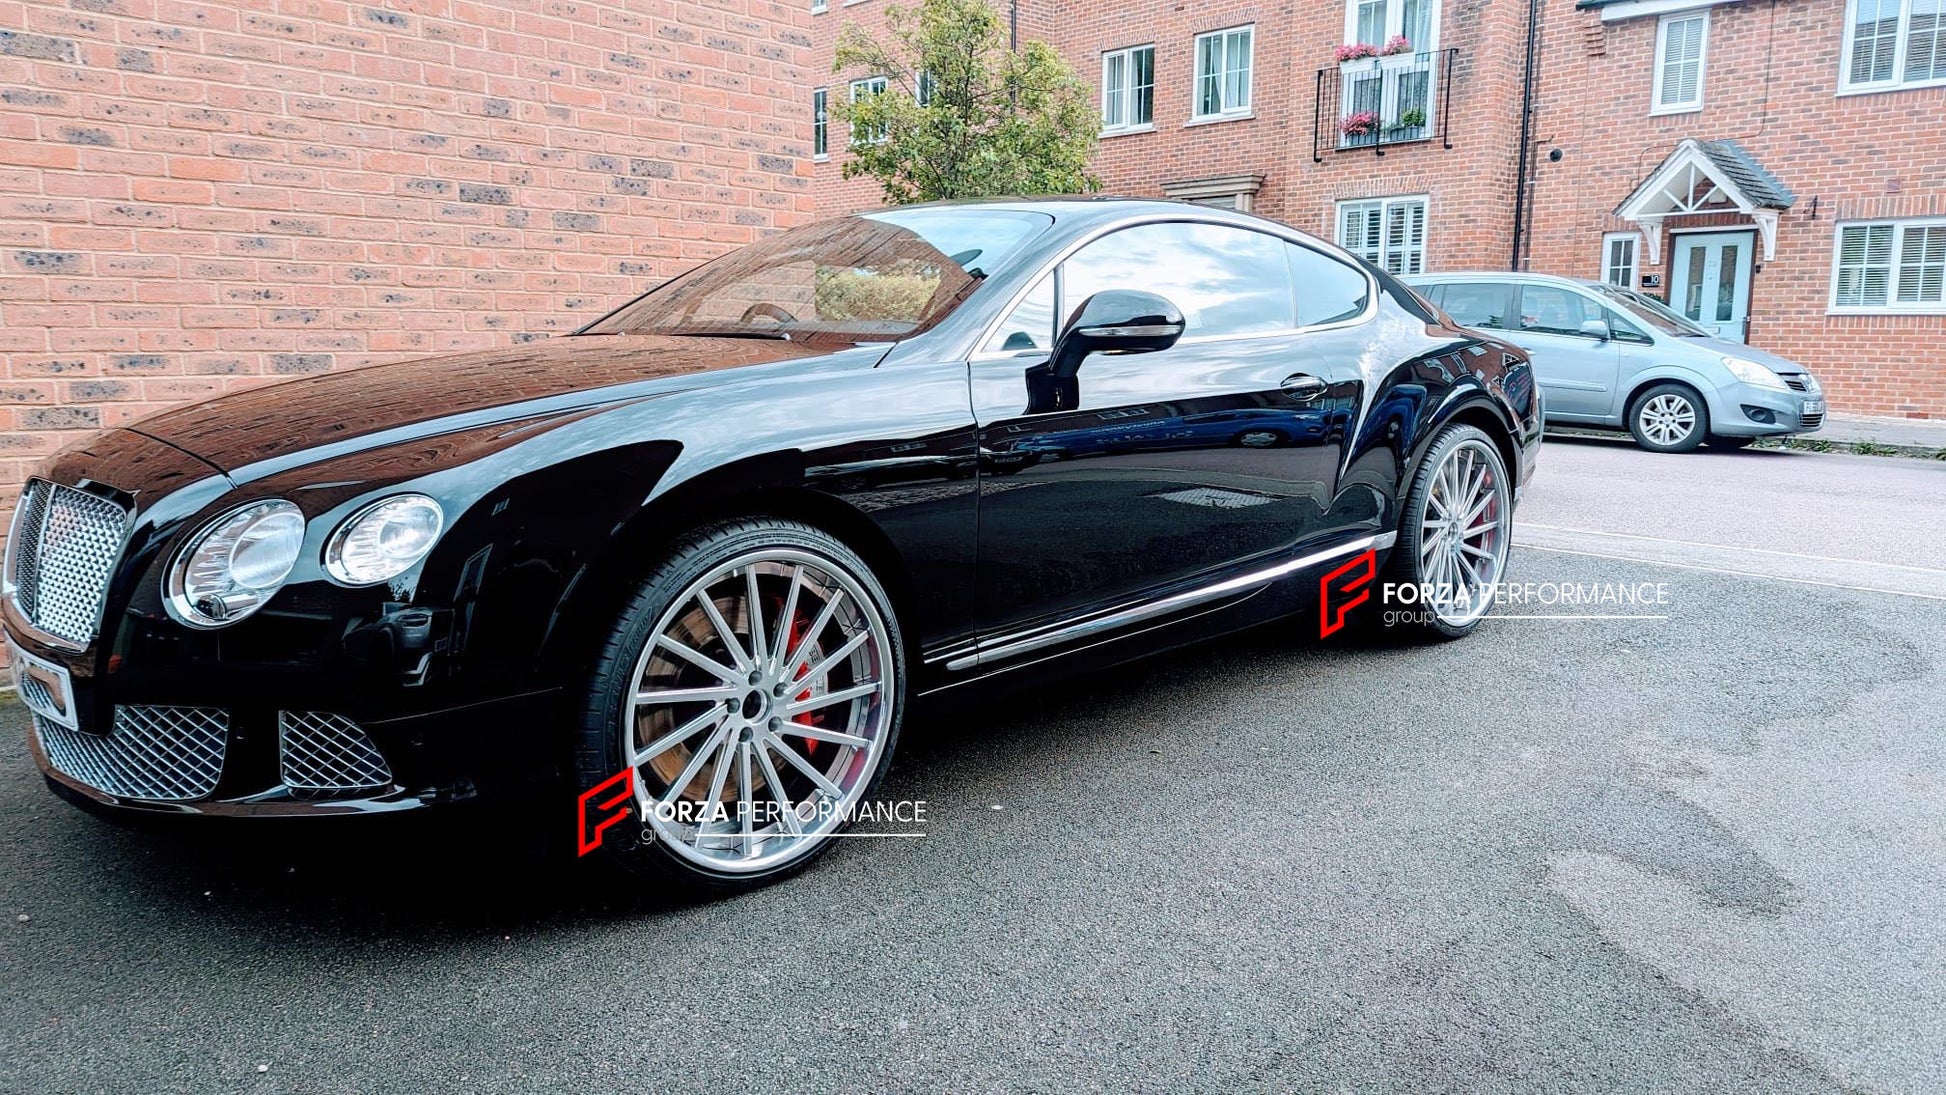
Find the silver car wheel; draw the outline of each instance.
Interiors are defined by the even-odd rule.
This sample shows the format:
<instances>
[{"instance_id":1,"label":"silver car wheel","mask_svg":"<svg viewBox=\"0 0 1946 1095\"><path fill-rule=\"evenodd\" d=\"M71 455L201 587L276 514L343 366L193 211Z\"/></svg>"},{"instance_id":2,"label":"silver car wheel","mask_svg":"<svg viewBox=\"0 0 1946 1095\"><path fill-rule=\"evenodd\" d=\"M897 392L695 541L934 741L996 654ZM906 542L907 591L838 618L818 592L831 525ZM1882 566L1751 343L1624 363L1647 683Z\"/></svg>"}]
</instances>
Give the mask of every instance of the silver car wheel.
<instances>
[{"instance_id":1,"label":"silver car wheel","mask_svg":"<svg viewBox=\"0 0 1946 1095\"><path fill-rule=\"evenodd\" d=\"M879 767L897 695L888 629L870 595L839 564L808 551L782 547L754 551L725 562L687 586L667 607L638 660L624 711L623 764L636 769L635 797L655 838L680 857L712 870L739 873L767 870L809 853L845 823Z\"/></svg>"},{"instance_id":2,"label":"silver car wheel","mask_svg":"<svg viewBox=\"0 0 1946 1095\"><path fill-rule=\"evenodd\" d=\"M1452 447L1433 474L1421 519L1418 578L1424 584L1426 601L1442 623L1458 628L1471 623L1490 608L1494 589L1502 575L1510 542L1511 510L1508 487L1499 464L1486 442L1470 439Z\"/></svg>"},{"instance_id":3,"label":"silver car wheel","mask_svg":"<svg viewBox=\"0 0 1946 1095\"><path fill-rule=\"evenodd\" d=\"M1665 392L1645 401L1637 412L1637 420L1642 432L1657 445L1671 446L1681 443L1695 430L1697 419L1695 407L1689 400L1678 394Z\"/></svg>"}]
</instances>

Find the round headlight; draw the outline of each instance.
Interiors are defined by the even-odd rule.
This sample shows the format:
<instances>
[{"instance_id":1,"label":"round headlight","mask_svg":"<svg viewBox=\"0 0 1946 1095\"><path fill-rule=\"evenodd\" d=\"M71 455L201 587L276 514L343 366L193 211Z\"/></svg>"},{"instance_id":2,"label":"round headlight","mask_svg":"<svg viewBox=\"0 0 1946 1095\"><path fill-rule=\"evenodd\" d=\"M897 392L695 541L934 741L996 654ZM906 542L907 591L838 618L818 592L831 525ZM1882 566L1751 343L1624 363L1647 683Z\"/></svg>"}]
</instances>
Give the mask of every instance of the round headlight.
<instances>
[{"instance_id":1,"label":"round headlight","mask_svg":"<svg viewBox=\"0 0 1946 1095\"><path fill-rule=\"evenodd\" d=\"M288 576L301 551L305 525L301 512L290 502L272 498L233 510L210 523L178 554L168 573L166 604L174 618L195 628L221 627L245 618L266 603Z\"/></svg>"},{"instance_id":2,"label":"round headlight","mask_svg":"<svg viewBox=\"0 0 1946 1095\"><path fill-rule=\"evenodd\" d=\"M324 560L327 573L346 585L370 585L393 578L422 560L433 546L443 527L443 513L437 501L424 495L406 494L386 498L357 512L340 526L327 544Z\"/></svg>"}]
</instances>

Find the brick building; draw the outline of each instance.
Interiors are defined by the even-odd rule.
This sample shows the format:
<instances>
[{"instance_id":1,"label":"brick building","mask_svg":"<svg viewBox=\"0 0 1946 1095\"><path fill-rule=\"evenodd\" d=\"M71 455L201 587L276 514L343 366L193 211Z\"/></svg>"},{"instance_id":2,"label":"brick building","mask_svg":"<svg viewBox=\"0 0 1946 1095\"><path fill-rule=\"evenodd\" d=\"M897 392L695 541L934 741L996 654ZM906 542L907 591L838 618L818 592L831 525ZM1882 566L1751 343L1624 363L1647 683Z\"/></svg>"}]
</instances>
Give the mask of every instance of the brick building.
<instances>
[{"instance_id":1,"label":"brick building","mask_svg":"<svg viewBox=\"0 0 1946 1095\"><path fill-rule=\"evenodd\" d=\"M0 6L0 510L34 462L69 441L169 404L296 374L529 339L573 328L657 281L766 231L810 219L808 86L814 66L805 4L526 0L374 0L370 3L164 0L29 0Z\"/></svg>"},{"instance_id":2,"label":"brick building","mask_svg":"<svg viewBox=\"0 0 1946 1095\"><path fill-rule=\"evenodd\" d=\"M1219 203L1257 211L1338 241L1397 271L1519 268L1628 282L1689 309L1723 333L1803 361L1821 374L1836 410L1946 418L1946 370L1936 351L1946 340L1946 129L1946 19L1935 0L1537 0L1343 0L1295 6L1232 0L1193 5L1018 0L1021 35L1050 41L1095 88L1104 118L1096 169L1108 191ZM834 121L815 178L821 214L878 203L870 180L839 180L845 136ZM840 24L882 25L888 0L853 0L812 15L817 71L827 73ZM871 73L841 73L819 84L838 96Z\"/></svg>"}]
</instances>

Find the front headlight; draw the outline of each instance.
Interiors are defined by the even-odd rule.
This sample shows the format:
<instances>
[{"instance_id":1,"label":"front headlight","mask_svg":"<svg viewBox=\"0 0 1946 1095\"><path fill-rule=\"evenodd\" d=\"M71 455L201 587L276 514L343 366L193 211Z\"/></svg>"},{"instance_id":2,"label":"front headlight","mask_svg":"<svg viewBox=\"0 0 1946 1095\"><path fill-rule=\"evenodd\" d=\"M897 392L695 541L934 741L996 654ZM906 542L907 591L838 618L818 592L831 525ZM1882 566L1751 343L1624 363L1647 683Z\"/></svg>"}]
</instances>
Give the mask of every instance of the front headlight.
<instances>
[{"instance_id":1,"label":"front headlight","mask_svg":"<svg viewBox=\"0 0 1946 1095\"><path fill-rule=\"evenodd\" d=\"M433 498L417 494L405 494L386 498L359 511L343 523L327 543L324 560L327 573L346 585L371 585L391 579L421 561L431 549L443 527L443 510Z\"/></svg>"},{"instance_id":2,"label":"front headlight","mask_svg":"<svg viewBox=\"0 0 1946 1095\"><path fill-rule=\"evenodd\" d=\"M1741 381L1760 387L1782 391L1789 390L1777 373L1766 366L1751 360L1730 356L1723 356L1722 361L1725 367Z\"/></svg>"},{"instance_id":3,"label":"front headlight","mask_svg":"<svg viewBox=\"0 0 1946 1095\"><path fill-rule=\"evenodd\" d=\"M245 505L220 517L201 530L177 556L168 573L165 603L174 619L193 627L213 628L235 623L259 609L284 583L301 551L306 521L295 505L278 498Z\"/></svg>"}]
</instances>

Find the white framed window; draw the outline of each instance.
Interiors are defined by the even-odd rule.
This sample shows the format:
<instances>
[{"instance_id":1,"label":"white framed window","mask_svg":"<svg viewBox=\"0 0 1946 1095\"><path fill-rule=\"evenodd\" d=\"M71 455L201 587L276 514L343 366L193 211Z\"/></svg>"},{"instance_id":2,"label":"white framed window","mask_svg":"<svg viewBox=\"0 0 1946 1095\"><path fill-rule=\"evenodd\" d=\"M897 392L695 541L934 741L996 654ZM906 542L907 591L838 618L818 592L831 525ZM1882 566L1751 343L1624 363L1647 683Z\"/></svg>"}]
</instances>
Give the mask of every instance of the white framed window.
<instances>
[{"instance_id":1,"label":"white framed window","mask_svg":"<svg viewBox=\"0 0 1946 1095\"><path fill-rule=\"evenodd\" d=\"M1395 275L1424 273L1427 223L1427 196L1418 195L1338 202L1337 239L1340 246Z\"/></svg>"},{"instance_id":2,"label":"white framed window","mask_svg":"<svg viewBox=\"0 0 1946 1095\"><path fill-rule=\"evenodd\" d=\"M1633 232L1607 233L1603 238L1602 265L1602 278L1608 283L1632 290L1638 288L1639 270L1640 234Z\"/></svg>"},{"instance_id":3,"label":"white framed window","mask_svg":"<svg viewBox=\"0 0 1946 1095\"><path fill-rule=\"evenodd\" d=\"M828 0L811 0L810 6L810 10L813 14L817 14L826 12L828 8Z\"/></svg>"},{"instance_id":4,"label":"white framed window","mask_svg":"<svg viewBox=\"0 0 1946 1095\"><path fill-rule=\"evenodd\" d=\"M818 88L813 91L813 156L815 160L828 160L828 88Z\"/></svg>"},{"instance_id":5,"label":"white framed window","mask_svg":"<svg viewBox=\"0 0 1946 1095\"><path fill-rule=\"evenodd\" d=\"M877 97L886 93L888 86L888 78L881 76L852 81L849 85L849 100L854 103L867 96ZM870 144L879 143L887 139L888 134L883 127L869 127L854 130L849 137L852 144Z\"/></svg>"},{"instance_id":6,"label":"white framed window","mask_svg":"<svg viewBox=\"0 0 1946 1095\"><path fill-rule=\"evenodd\" d=\"M1437 47L1439 0L1347 0L1344 44L1362 43L1383 49L1396 38L1405 38L1414 53L1429 52Z\"/></svg>"},{"instance_id":7,"label":"white framed window","mask_svg":"<svg viewBox=\"0 0 1946 1095\"><path fill-rule=\"evenodd\" d=\"M1833 269L1831 311L1845 313L1946 313L1946 217L1909 220L1843 223L1837 227Z\"/></svg>"},{"instance_id":8,"label":"white framed window","mask_svg":"<svg viewBox=\"0 0 1946 1095\"><path fill-rule=\"evenodd\" d=\"M1946 0L1848 0L1841 65L1840 94L1946 85Z\"/></svg>"},{"instance_id":9,"label":"white framed window","mask_svg":"<svg viewBox=\"0 0 1946 1095\"><path fill-rule=\"evenodd\" d=\"M919 70L915 77L915 91L914 95L917 105L924 107L929 106L937 86L937 82L927 70Z\"/></svg>"},{"instance_id":10,"label":"white framed window","mask_svg":"<svg viewBox=\"0 0 1946 1095\"><path fill-rule=\"evenodd\" d=\"M1154 47L1146 45L1103 53L1102 130L1104 134L1146 130L1153 125Z\"/></svg>"},{"instance_id":11,"label":"white framed window","mask_svg":"<svg viewBox=\"0 0 1946 1095\"><path fill-rule=\"evenodd\" d=\"M1705 10L1666 16L1659 21L1657 32L1651 115L1699 111L1703 104L1709 13Z\"/></svg>"},{"instance_id":12,"label":"white framed window","mask_svg":"<svg viewBox=\"0 0 1946 1095\"><path fill-rule=\"evenodd\" d=\"M1196 75L1193 96L1192 121L1213 120L1248 115L1251 107L1254 26L1243 26L1198 35L1195 40Z\"/></svg>"}]
</instances>

